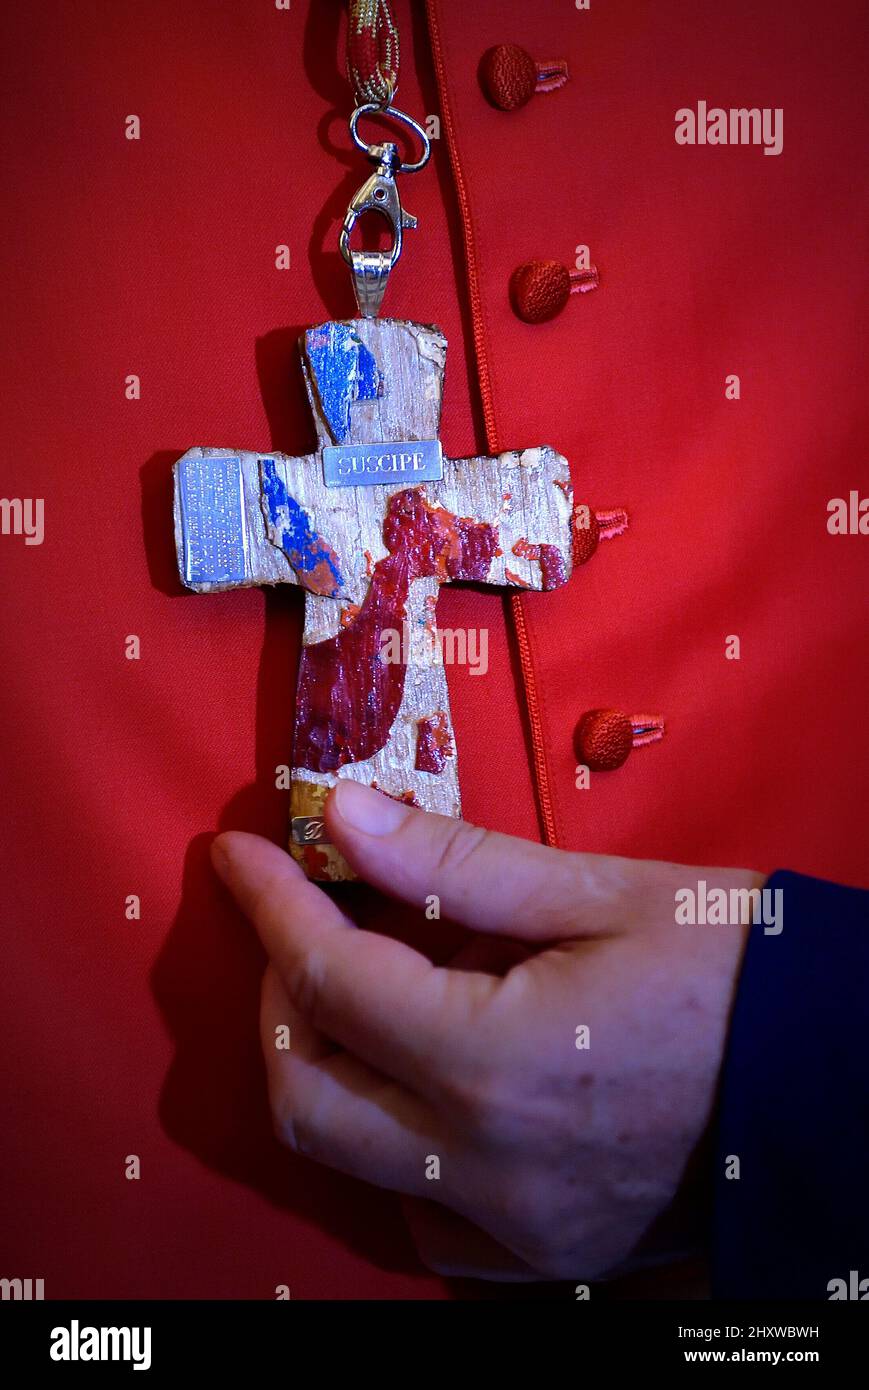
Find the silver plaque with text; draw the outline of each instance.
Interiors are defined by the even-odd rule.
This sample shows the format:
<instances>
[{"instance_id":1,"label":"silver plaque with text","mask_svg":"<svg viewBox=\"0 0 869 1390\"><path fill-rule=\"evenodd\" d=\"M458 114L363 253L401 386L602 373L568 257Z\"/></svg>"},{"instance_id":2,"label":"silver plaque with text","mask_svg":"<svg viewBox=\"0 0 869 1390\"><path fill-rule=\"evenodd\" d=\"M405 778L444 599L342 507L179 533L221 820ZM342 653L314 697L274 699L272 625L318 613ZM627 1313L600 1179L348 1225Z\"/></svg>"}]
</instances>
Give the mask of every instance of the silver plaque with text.
<instances>
[{"instance_id":1,"label":"silver plaque with text","mask_svg":"<svg viewBox=\"0 0 869 1390\"><path fill-rule=\"evenodd\" d=\"M193 455L182 459L178 466L181 523L183 542L183 573L186 584L242 582L246 575L246 533L244 521L242 480L240 460L237 456L217 457Z\"/></svg>"},{"instance_id":2,"label":"silver plaque with text","mask_svg":"<svg viewBox=\"0 0 869 1390\"><path fill-rule=\"evenodd\" d=\"M333 487L380 486L393 486L400 483L411 485L427 481L440 481L443 477L443 459L440 440L426 440L328 446L322 450L325 485Z\"/></svg>"}]
</instances>

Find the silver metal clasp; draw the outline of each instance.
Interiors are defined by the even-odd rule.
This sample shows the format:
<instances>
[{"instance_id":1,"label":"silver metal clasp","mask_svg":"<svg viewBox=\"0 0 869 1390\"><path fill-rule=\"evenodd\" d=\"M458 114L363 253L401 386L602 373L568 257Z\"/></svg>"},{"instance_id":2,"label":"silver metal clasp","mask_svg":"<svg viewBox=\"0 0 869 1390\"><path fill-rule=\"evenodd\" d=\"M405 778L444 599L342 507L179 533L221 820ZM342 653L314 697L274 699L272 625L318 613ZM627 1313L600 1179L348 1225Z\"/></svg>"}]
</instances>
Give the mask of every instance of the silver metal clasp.
<instances>
[{"instance_id":1,"label":"silver metal clasp","mask_svg":"<svg viewBox=\"0 0 869 1390\"><path fill-rule=\"evenodd\" d=\"M424 166L430 156L430 141L424 130L408 115L387 104L368 103L356 108L350 120L350 132L354 141L376 167L374 172L359 189L349 204L339 237L341 255L352 271L355 296L361 317L377 317L384 294L389 274L401 255L403 230L417 228L417 219L402 208L396 181L399 172L416 172ZM412 128L422 142L423 152L420 159L412 163L403 163L393 142L366 145L357 133L358 120L362 115L373 112L393 117ZM358 219L371 211L387 220L392 232L392 245L388 250L368 251L350 249L350 236Z\"/></svg>"}]
</instances>

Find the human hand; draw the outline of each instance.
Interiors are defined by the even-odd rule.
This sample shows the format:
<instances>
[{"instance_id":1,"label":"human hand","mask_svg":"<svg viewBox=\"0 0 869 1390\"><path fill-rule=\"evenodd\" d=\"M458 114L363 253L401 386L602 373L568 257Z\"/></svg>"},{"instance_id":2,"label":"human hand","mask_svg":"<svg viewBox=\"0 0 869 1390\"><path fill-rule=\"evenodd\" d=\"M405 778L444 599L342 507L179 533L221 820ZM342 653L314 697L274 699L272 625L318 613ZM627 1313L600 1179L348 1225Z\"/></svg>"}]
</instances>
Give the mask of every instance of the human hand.
<instances>
[{"instance_id":1,"label":"human hand","mask_svg":"<svg viewBox=\"0 0 869 1390\"><path fill-rule=\"evenodd\" d=\"M356 929L328 895L308 880L290 857L266 839L238 832L223 833L213 844L214 865L256 927L270 958L262 992L261 1033L276 1133L287 1146L320 1162L401 1193L421 1258L440 1273L495 1278L600 1278L667 1249L659 1232L675 1238L678 1193L711 1117L731 1006L747 931L743 925L690 927L675 923L675 893L701 879L724 889L761 887L763 875L737 869L704 869L555 850L416 810L343 778L325 806L329 834L356 871L379 889L421 907L436 894L442 915L477 933L445 968L390 937ZM276 1029L290 1025L291 1049L276 1048ZM699 1241L699 1229L678 1232L677 1243ZM578 1046L582 1027L588 1028L588 1048Z\"/></svg>"}]
</instances>

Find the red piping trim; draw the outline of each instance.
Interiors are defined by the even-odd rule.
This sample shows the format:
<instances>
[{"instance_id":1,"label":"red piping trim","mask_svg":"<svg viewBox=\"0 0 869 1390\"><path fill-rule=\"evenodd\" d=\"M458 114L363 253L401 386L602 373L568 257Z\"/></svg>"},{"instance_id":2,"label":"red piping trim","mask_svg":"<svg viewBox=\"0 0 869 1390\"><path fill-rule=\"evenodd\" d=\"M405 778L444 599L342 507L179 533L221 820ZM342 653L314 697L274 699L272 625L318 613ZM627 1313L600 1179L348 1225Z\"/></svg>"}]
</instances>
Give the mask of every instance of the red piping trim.
<instances>
[{"instance_id":1,"label":"red piping trim","mask_svg":"<svg viewBox=\"0 0 869 1390\"><path fill-rule=\"evenodd\" d=\"M454 122L447 89L445 64L441 40L436 0L426 0L428 26L436 77L441 97L442 117L459 206L465 247L476 359L488 450L494 454L500 452L483 324L483 309L479 280L477 252L467 188L459 160ZM541 709L532 661L527 625L521 594L512 594L510 603L519 654L531 734L537 797L544 842L550 845L557 845L555 816L550 786L549 770L544 745Z\"/></svg>"},{"instance_id":2,"label":"red piping trim","mask_svg":"<svg viewBox=\"0 0 869 1390\"><path fill-rule=\"evenodd\" d=\"M477 268L477 256L468 195L463 173L459 163L454 124L446 85L445 66L436 9L436 0L426 0L429 31L436 76L441 96L443 124L446 131L448 151L459 203L465 244L476 356L488 449L494 453L499 452L490 378L484 338L482 305Z\"/></svg>"},{"instance_id":3,"label":"red piping trim","mask_svg":"<svg viewBox=\"0 0 869 1390\"><path fill-rule=\"evenodd\" d=\"M544 738L542 716L534 676L530 645L521 594L516 593L509 596L524 682L528 714L532 738L532 748L541 826L545 844L553 846L558 845L553 804L550 789L548 765L544 749Z\"/></svg>"}]
</instances>

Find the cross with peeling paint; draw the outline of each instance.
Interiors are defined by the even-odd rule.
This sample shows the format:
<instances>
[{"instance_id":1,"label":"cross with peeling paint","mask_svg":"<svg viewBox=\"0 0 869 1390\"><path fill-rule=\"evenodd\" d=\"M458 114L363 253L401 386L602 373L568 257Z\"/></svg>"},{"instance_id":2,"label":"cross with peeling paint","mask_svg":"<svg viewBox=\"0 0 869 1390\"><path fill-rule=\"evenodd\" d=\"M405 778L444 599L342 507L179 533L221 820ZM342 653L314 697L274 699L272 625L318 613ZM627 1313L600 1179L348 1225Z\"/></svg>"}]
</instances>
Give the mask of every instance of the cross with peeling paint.
<instances>
[{"instance_id":1,"label":"cross with peeling paint","mask_svg":"<svg viewBox=\"0 0 869 1390\"><path fill-rule=\"evenodd\" d=\"M306 591L303 649L298 681L291 789L291 851L311 878L337 881L354 875L326 836L322 806L337 777L350 777L421 807L457 818L461 812L455 743L435 618L437 596L442 583L464 581L547 591L564 583L572 572L575 536L570 476L565 458L546 446L487 457L444 459L438 437L447 342L438 329L410 322L364 318L312 327L301 339L302 368L317 431L318 451L308 456L207 447L189 449L175 465L175 531L180 575L185 586L200 593L257 585L298 584ZM424 632L433 637L429 643L400 640ZM592 515L590 535L607 534Z\"/></svg>"}]
</instances>

